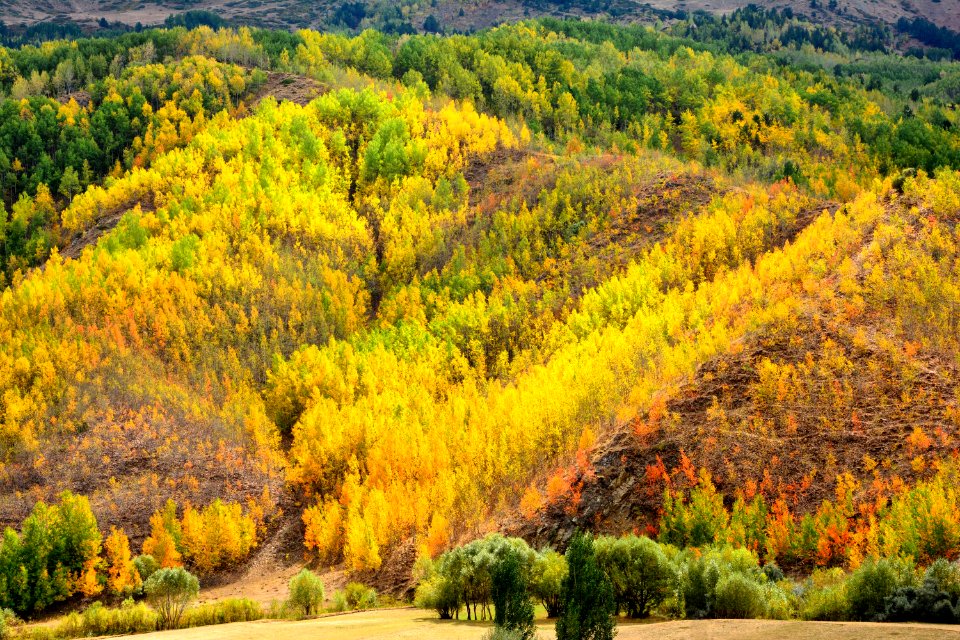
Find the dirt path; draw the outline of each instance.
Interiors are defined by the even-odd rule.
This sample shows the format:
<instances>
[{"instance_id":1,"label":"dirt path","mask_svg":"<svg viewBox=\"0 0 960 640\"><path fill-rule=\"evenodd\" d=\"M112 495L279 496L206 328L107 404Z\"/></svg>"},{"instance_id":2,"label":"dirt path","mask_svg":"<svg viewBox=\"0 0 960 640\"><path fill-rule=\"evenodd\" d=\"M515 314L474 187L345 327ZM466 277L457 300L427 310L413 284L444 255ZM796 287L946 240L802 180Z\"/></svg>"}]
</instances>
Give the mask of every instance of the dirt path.
<instances>
[{"instance_id":1,"label":"dirt path","mask_svg":"<svg viewBox=\"0 0 960 640\"><path fill-rule=\"evenodd\" d=\"M385 640L394 638L424 640L479 640L490 628L488 623L471 623L460 621L440 621L429 611L407 609L403 610L375 611L304 621L259 621L133 636L145 640L281 640L289 638L316 640ZM707 620L703 621L676 621L657 623L623 623L618 628L617 640L771 640L785 638L804 640L838 640L852 638L860 640L914 639L919 640L960 640L960 628L940 625L917 625L749 620ZM538 625L539 638L549 640L555 638L551 621L541 621Z\"/></svg>"},{"instance_id":2,"label":"dirt path","mask_svg":"<svg viewBox=\"0 0 960 640\"><path fill-rule=\"evenodd\" d=\"M302 540L299 528L299 517L286 517L280 528L259 548L242 573L227 583L201 590L199 599L201 603L232 598L247 598L267 606L273 601L285 600L288 595L288 582L305 564L302 552Z\"/></svg>"}]
</instances>

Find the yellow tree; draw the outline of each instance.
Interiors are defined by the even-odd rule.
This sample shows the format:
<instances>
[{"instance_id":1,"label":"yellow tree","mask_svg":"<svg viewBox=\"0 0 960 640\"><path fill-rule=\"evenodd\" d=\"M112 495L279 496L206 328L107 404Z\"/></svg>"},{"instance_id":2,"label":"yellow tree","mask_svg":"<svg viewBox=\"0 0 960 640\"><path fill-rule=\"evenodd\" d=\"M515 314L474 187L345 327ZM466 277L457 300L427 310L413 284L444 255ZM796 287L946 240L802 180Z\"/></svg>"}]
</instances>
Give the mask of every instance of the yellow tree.
<instances>
[{"instance_id":1,"label":"yellow tree","mask_svg":"<svg viewBox=\"0 0 960 640\"><path fill-rule=\"evenodd\" d=\"M151 535L144 541L142 549L143 553L152 556L162 568L173 568L182 566L182 559L181 554L177 547L178 539L181 535L181 528L176 516L176 505L169 499L163 510L155 512L150 520L151 528Z\"/></svg>"},{"instance_id":2,"label":"yellow tree","mask_svg":"<svg viewBox=\"0 0 960 640\"><path fill-rule=\"evenodd\" d=\"M122 530L111 526L111 531L105 542L104 548L108 574L107 583L108 588L113 594L122 595L128 593L137 588L141 583L141 578L132 560L130 547L128 538Z\"/></svg>"}]
</instances>

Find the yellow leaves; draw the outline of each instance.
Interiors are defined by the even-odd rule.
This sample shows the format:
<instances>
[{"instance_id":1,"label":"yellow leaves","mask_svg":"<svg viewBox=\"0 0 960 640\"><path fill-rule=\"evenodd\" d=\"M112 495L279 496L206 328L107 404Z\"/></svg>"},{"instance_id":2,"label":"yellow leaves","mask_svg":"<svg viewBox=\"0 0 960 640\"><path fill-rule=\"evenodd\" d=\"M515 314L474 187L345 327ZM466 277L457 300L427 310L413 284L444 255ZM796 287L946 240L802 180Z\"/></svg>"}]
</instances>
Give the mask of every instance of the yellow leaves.
<instances>
[{"instance_id":1,"label":"yellow leaves","mask_svg":"<svg viewBox=\"0 0 960 640\"><path fill-rule=\"evenodd\" d=\"M529 145L531 141L532 137L529 129L525 123L521 125L520 136L520 143L525 147Z\"/></svg>"},{"instance_id":2,"label":"yellow leaves","mask_svg":"<svg viewBox=\"0 0 960 640\"><path fill-rule=\"evenodd\" d=\"M257 522L253 515L244 512L243 507L237 503L225 503L218 499L199 511L188 504L184 507L182 519L177 519L176 506L172 501L168 501L164 509L151 516L151 535L144 542L143 553L154 557L161 567L178 567L185 561L202 574L209 573L228 565L233 565L243 561L257 545ZM122 554L122 541L117 539L118 553Z\"/></svg>"},{"instance_id":3,"label":"yellow leaves","mask_svg":"<svg viewBox=\"0 0 960 640\"><path fill-rule=\"evenodd\" d=\"M188 505L184 508L182 520L182 535L181 542L185 558L202 574L229 566L234 566L243 561L257 545L256 522L249 514L245 514L241 505L237 503L224 503L218 499L199 511Z\"/></svg>"},{"instance_id":4,"label":"yellow leaves","mask_svg":"<svg viewBox=\"0 0 960 640\"><path fill-rule=\"evenodd\" d=\"M37 211L49 216L52 216L57 211L50 191L46 184L42 183L38 185L36 194L34 198L34 206Z\"/></svg>"},{"instance_id":5,"label":"yellow leaves","mask_svg":"<svg viewBox=\"0 0 960 640\"><path fill-rule=\"evenodd\" d=\"M915 177L910 177L905 180L903 189L904 193L921 199L933 212L937 216L943 219L954 220L960 213L960 172L942 168L937 171L934 178L929 177L923 170L919 171Z\"/></svg>"},{"instance_id":6,"label":"yellow leaves","mask_svg":"<svg viewBox=\"0 0 960 640\"><path fill-rule=\"evenodd\" d=\"M344 527L343 552L345 562L349 568L355 571L376 570L380 568L382 561L373 530L369 522L357 508L348 509L347 517Z\"/></svg>"},{"instance_id":7,"label":"yellow leaves","mask_svg":"<svg viewBox=\"0 0 960 640\"><path fill-rule=\"evenodd\" d=\"M424 176L431 177L443 175L451 176L463 169L468 158L489 153L495 149L498 144L511 149L516 142L512 133L503 121L477 112L470 102L459 105L451 102L434 114L428 114L424 139L428 152L424 165Z\"/></svg>"},{"instance_id":8,"label":"yellow leaves","mask_svg":"<svg viewBox=\"0 0 960 640\"><path fill-rule=\"evenodd\" d=\"M162 512L158 511L150 518L151 534L144 542L142 550L143 554L152 556L161 568L173 568L182 566L182 557L177 547L177 542L174 536L181 535L180 526L176 519L175 504L171 515L170 508L172 502L168 502L166 511Z\"/></svg>"},{"instance_id":9,"label":"yellow leaves","mask_svg":"<svg viewBox=\"0 0 960 640\"><path fill-rule=\"evenodd\" d=\"M141 578L133 562L128 538L123 531L111 526L111 530L104 544L104 553L107 566L107 586L110 592L117 595L125 595L138 587L141 583Z\"/></svg>"},{"instance_id":10,"label":"yellow leaves","mask_svg":"<svg viewBox=\"0 0 960 640\"><path fill-rule=\"evenodd\" d=\"M304 510L302 518L305 526L305 535L304 544L308 550L315 551L321 561L328 564L335 564L341 555L343 543L343 528L342 507L335 501L329 500L310 507Z\"/></svg>"},{"instance_id":11,"label":"yellow leaves","mask_svg":"<svg viewBox=\"0 0 960 640\"><path fill-rule=\"evenodd\" d=\"M97 569L99 564L99 557L86 559L82 571L73 585L73 590L88 598L98 595L102 590L102 586L99 582Z\"/></svg>"},{"instance_id":12,"label":"yellow leaves","mask_svg":"<svg viewBox=\"0 0 960 640\"><path fill-rule=\"evenodd\" d=\"M866 104L862 115L866 118L873 118L879 116L883 113L880 107L876 103L872 102L866 102Z\"/></svg>"}]
</instances>

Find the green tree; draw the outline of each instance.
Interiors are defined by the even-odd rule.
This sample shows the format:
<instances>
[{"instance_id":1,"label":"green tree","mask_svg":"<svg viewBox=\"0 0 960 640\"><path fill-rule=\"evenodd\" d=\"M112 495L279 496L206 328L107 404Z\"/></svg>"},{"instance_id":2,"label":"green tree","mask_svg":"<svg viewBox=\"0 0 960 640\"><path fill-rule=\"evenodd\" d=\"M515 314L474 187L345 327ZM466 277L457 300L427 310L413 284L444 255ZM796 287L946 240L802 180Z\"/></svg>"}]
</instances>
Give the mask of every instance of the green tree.
<instances>
[{"instance_id":1,"label":"green tree","mask_svg":"<svg viewBox=\"0 0 960 640\"><path fill-rule=\"evenodd\" d=\"M59 184L59 193L65 197L68 201L72 199L75 194L80 190L80 180L77 172L71 165L65 168Z\"/></svg>"},{"instance_id":2,"label":"green tree","mask_svg":"<svg viewBox=\"0 0 960 640\"><path fill-rule=\"evenodd\" d=\"M84 496L65 492L60 495L60 503L57 508L55 538L57 542L53 562L67 570L74 586L71 591L81 591L86 595L93 595L100 590L96 584L96 571L102 563L100 556L103 538L88 499Z\"/></svg>"},{"instance_id":3,"label":"green tree","mask_svg":"<svg viewBox=\"0 0 960 640\"><path fill-rule=\"evenodd\" d=\"M464 556L458 549L444 554L436 563L428 559L417 567L421 578L415 594L415 603L422 608L435 608L441 620L447 620L459 615L459 611L463 604L462 572Z\"/></svg>"},{"instance_id":4,"label":"green tree","mask_svg":"<svg viewBox=\"0 0 960 640\"><path fill-rule=\"evenodd\" d=\"M612 586L598 565L595 555L593 538L588 534L578 532L574 536L565 555L568 567L568 574L563 584L561 599L562 612L556 623L557 640L610 640L615 636L614 617L616 606Z\"/></svg>"},{"instance_id":5,"label":"green tree","mask_svg":"<svg viewBox=\"0 0 960 640\"><path fill-rule=\"evenodd\" d=\"M547 611L548 617L555 618L559 616L561 611L561 594L564 581L567 575L567 565L565 557L552 549L545 549L537 555L533 564L530 585L531 592L543 605Z\"/></svg>"},{"instance_id":6,"label":"green tree","mask_svg":"<svg viewBox=\"0 0 960 640\"><path fill-rule=\"evenodd\" d=\"M624 608L631 618L644 618L648 616L651 608L663 602L670 593L675 574L669 561L660 545L646 537L626 536L621 538L600 537L596 540L595 545L597 562L612 583L618 605Z\"/></svg>"},{"instance_id":7,"label":"green tree","mask_svg":"<svg viewBox=\"0 0 960 640\"><path fill-rule=\"evenodd\" d=\"M533 638L535 634L534 617L534 610L527 591L527 582L524 576L523 566L517 553L508 553L504 554L494 566L492 573L492 585L491 594L495 609L494 621L496 626L513 632L525 640Z\"/></svg>"},{"instance_id":8,"label":"green tree","mask_svg":"<svg viewBox=\"0 0 960 640\"><path fill-rule=\"evenodd\" d=\"M143 554L134 558L133 562L142 581L148 580L156 571L160 569L160 565L152 555L147 554Z\"/></svg>"},{"instance_id":9,"label":"green tree","mask_svg":"<svg viewBox=\"0 0 960 640\"><path fill-rule=\"evenodd\" d=\"M324 599L324 586L322 580L313 572L308 569L304 568L289 581L289 602L291 606L302 612L306 616L313 615L319 612Z\"/></svg>"}]
</instances>

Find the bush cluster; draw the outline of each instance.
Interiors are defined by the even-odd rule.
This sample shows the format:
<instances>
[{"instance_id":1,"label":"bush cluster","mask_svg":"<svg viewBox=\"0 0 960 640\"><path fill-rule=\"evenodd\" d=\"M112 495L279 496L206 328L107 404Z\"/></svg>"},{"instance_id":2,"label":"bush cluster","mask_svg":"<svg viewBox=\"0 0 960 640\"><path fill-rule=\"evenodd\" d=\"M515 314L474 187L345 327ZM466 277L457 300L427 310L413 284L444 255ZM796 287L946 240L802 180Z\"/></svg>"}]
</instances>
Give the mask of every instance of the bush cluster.
<instances>
[{"instance_id":1,"label":"bush cluster","mask_svg":"<svg viewBox=\"0 0 960 640\"><path fill-rule=\"evenodd\" d=\"M617 538L576 536L564 556L551 549L533 551L521 540L494 535L446 553L435 561L421 560L416 602L421 607L436 609L441 618L457 618L465 608L468 618L486 619L497 576L503 573L502 567L516 559L520 581L525 584L525 601L543 603L550 617L558 617L558 634L565 638L580 638L585 625L591 628L592 637L604 638L603 623L617 614L643 618L654 613L666 617L707 618L753 618L846 621L960 623L960 564L940 558L921 571L913 562L897 558L869 558L850 574L839 568L819 569L802 581L790 580L776 564L761 564L756 554L747 549L724 545L682 549L634 535ZM571 558L578 568L573 572Z\"/></svg>"}]
</instances>

